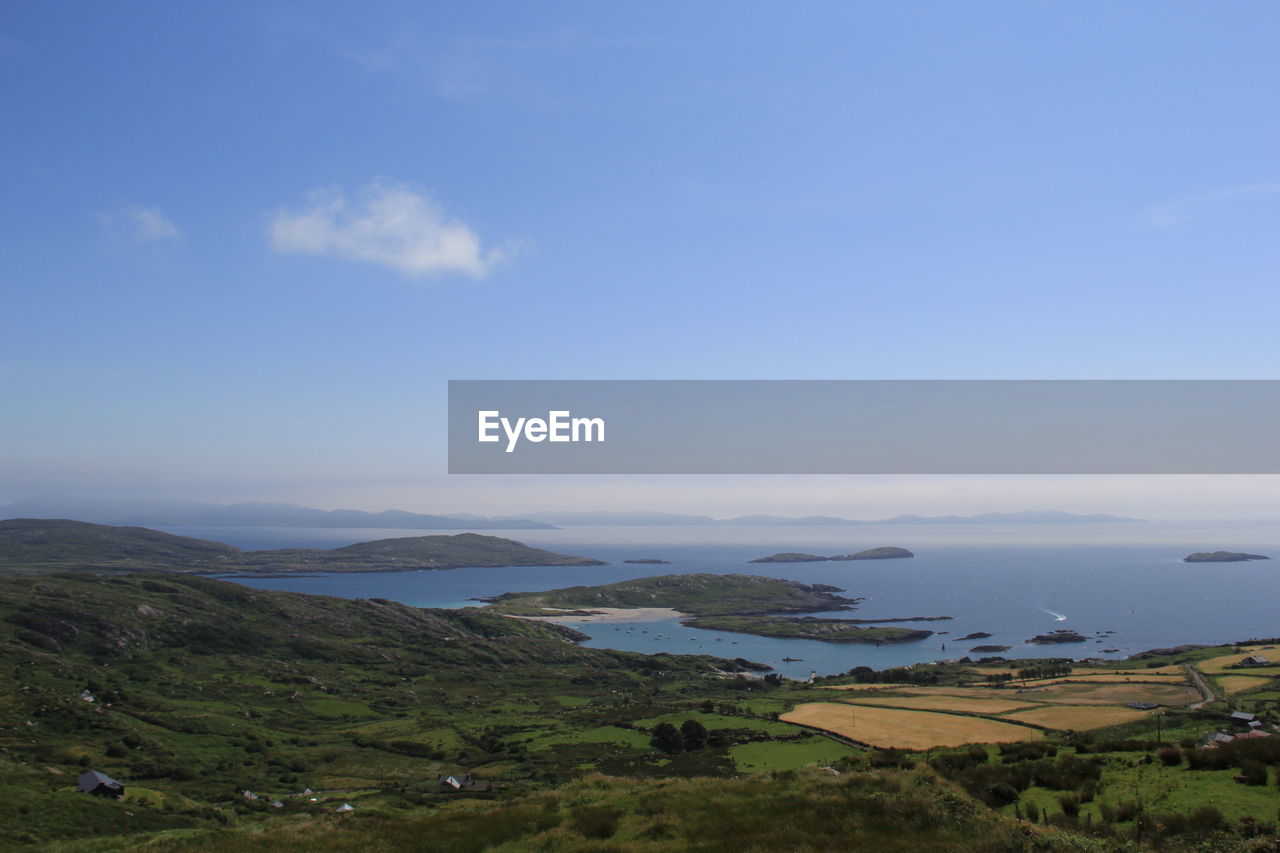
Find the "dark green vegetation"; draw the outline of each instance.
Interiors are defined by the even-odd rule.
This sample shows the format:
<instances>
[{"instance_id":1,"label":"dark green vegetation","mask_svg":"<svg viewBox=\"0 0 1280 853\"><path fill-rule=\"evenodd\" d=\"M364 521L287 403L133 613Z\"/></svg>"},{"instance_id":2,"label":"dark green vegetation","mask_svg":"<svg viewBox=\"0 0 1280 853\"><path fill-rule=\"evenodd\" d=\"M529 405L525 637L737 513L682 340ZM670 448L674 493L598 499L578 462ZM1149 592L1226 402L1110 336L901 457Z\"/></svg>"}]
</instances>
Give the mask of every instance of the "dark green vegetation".
<instances>
[{"instance_id":1,"label":"dark green vegetation","mask_svg":"<svg viewBox=\"0 0 1280 853\"><path fill-rule=\"evenodd\" d=\"M672 779L648 782L592 775L558 789L526 795L499 805L476 801L450 804L429 815L390 814L313 817L261 833L207 832L185 840L163 841L146 849L159 851L234 850L249 853L272 851L430 850L434 853L519 853L536 850L588 853L658 853L662 851L817 853L840 850L863 850L881 853L1006 853L1031 849L1043 853L1105 853L1114 849L1107 841L1089 839L1049 826L1037 827L994 813L928 768L909 771L886 769L834 775L818 770L755 775L734 779Z\"/></svg>"},{"instance_id":2,"label":"dark green vegetation","mask_svg":"<svg viewBox=\"0 0 1280 853\"><path fill-rule=\"evenodd\" d=\"M256 590L198 576L150 573L130 576L44 575L0 578L0 799L7 807L0 824L0 849L51 839L250 823L269 818L316 819L348 800L364 812L399 814L448 799L436 775L474 773L484 784L469 796L503 796L568 780L590 770L630 776L679 775L724 776L738 772L734 749L773 743L781 754L813 754L821 744L832 761L851 750L817 735L771 720L791 705L782 679L748 680L732 673L751 665L707 657L652 656L580 648L573 630L474 610L421 610L385 600L348 600ZM652 727L665 720L681 724L693 715L710 731L705 748L668 757L650 744ZM123 804L73 792L76 777L88 766L124 781L130 794ZM299 794L307 787L317 792L318 804Z\"/></svg>"},{"instance_id":3,"label":"dark green vegetation","mask_svg":"<svg viewBox=\"0 0 1280 853\"><path fill-rule=\"evenodd\" d=\"M513 615L563 616L565 611L584 611L593 608L669 608L693 615L748 615L772 613L796 613L847 609L858 600L839 596L839 588L822 585L808 585L793 581L750 575L687 574L656 576L596 586L580 586L540 592L507 593L491 599L493 610Z\"/></svg>"},{"instance_id":4,"label":"dark green vegetation","mask_svg":"<svg viewBox=\"0 0 1280 853\"><path fill-rule=\"evenodd\" d=\"M1184 558L1183 562L1195 563L1214 562L1236 562L1271 559L1267 556L1238 552L1216 551L1214 552L1201 552L1193 553Z\"/></svg>"},{"instance_id":5,"label":"dark green vegetation","mask_svg":"<svg viewBox=\"0 0 1280 853\"><path fill-rule=\"evenodd\" d=\"M599 560L558 554L507 539L471 533L395 538L351 545L334 549L292 549L246 552L229 545L134 527L116 527L68 520L12 519L0 522L0 573L87 570L96 572L153 570L224 573L366 572L527 565L550 566L578 566L605 565Z\"/></svg>"},{"instance_id":6,"label":"dark green vegetation","mask_svg":"<svg viewBox=\"0 0 1280 853\"><path fill-rule=\"evenodd\" d=\"M826 556L795 552L783 552L749 561L751 563L786 563L832 561L845 561L895 559L915 557L913 553L907 549L898 547L878 547L850 554Z\"/></svg>"},{"instance_id":7,"label":"dark green vegetation","mask_svg":"<svg viewBox=\"0 0 1280 853\"><path fill-rule=\"evenodd\" d=\"M10 519L0 521L0 570L53 570L90 568L131 570L140 568L209 569L228 565L243 554L240 549L220 543L175 535L137 527L115 527L68 520Z\"/></svg>"},{"instance_id":8,"label":"dark green vegetation","mask_svg":"<svg viewBox=\"0 0 1280 853\"><path fill-rule=\"evenodd\" d=\"M803 617L722 615L701 617L683 620L683 625L702 629L744 633L776 638L821 640L826 642L882 644L908 642L922 640L932 635L933 631L893 627L864 627L865 620L855 620ZM900 621L896 620L874 620L879 621Z\"/></svg>"}]
</instances>

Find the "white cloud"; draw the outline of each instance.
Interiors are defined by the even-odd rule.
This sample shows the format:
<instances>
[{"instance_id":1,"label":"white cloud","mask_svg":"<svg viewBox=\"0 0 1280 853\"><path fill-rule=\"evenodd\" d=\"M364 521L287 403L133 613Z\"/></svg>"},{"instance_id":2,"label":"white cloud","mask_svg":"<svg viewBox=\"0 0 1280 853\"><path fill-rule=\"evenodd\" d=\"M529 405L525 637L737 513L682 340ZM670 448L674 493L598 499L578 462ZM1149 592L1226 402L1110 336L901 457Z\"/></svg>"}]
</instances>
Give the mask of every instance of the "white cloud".
<instances>
[{"instance_id":1,"label":"white cloud","mask_svg":"<svg viewBox=\"0 0 1280 853\"><path fill-rule=\"evenodd\" d=\"M102 215L101 219L105 228L113 234L123 236L139 243L163 243L181 240L183 232L155 206L145 207L137 205L127 205L116 212Z\"/></svg>"},{"instance_id":2,"label":"white cloud","mask_svg":"<svg viewBox=\"0 0 1280 853\"><path fill-rule=\"evenodd\" d=\"M424 195L408 186L377 180L364 189L359 199L350 203L339 187L313 190L300 208L276 211L269 226L270 243L276 251L330 256L377 264L416 278L457 272L479 278L503 257L501 252L493 249L483 252L478 235L464 223L447 218L440 207Z\"/></svg>"},{"instance_id":3,"label":"white cloud","mask_svg":"<svg viewBox=\"0 0 1280 853\"><path fill-rule=\"evenodd\" d=\"M1216 192L1153 205L1145 211L1144 218L1148 225L1155 228L1170 228L1219 206L1226 204L1264 197L1280 195L1280 184L1263 183L1234 187Z\"/></svg>"}]
</instances>

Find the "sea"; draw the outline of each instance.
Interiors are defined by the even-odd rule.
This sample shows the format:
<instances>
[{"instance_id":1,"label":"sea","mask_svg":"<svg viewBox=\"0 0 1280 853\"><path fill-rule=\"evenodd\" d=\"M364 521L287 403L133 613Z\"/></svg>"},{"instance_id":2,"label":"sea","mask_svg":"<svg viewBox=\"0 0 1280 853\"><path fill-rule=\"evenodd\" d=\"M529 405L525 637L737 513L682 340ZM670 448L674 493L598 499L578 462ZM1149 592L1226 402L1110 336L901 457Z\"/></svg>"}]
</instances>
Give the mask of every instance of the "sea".
<instances>
[{"instance_id":1,"label":"sea","mask_svg":"<svg viewBox=\"0 0 1280 853\"><path fill-rule=\"evenodd\" d=\"M833 585L862 600L853 612L814 614L870 619L949 616L947 621L900 623L937 632L923 641L882 646L768 638L687 628L674 621L567 624L589 635L586 646L642 652L709 654L764 663L790 679L842 673L860 665L880 669L928 661L985 656L969 650L979 644L1008 645L1007 657L1123 658L1141 651L1192 643L1215 644L1280 635L1280 523L1119 523L859 525L855 526L586 526L544 530L482 531L542 548L605 560L609 565L592 567L515 567L233 579L249 587L352 598L385 598L423 607L460 608L501 593L600 584L661 574L746 573ZM450 532L365 529L166 527L169 532L224 542L248 549L299 547L331 548L376 539ZM847 553L878 546L901 546L915 552L915 558L876 561L752 564L748 561L777 552ZM1181 561L1191 551L1229 550L1271 555L1274 560L1233 563L1188 564ZM1033 645L1028 638L1065 628L1090 637L1084 644ZM627 565L623 559L662 558L671 565ZM990 638L959 640L972 632L989 632Z\"/></svg>"}]
</instances>

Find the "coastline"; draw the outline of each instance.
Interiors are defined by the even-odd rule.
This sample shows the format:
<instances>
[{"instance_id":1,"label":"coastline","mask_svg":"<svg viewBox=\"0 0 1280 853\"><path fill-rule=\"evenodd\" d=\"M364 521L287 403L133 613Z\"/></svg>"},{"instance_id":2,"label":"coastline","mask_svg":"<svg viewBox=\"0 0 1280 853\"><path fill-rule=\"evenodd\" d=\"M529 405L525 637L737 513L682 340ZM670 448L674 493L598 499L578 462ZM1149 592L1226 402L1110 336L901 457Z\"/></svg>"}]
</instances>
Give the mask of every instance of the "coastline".
<instances>
[{"instance_id":1,"label":"coastline","mask_svg":"<svg viewBox=\"0 0 1280 853\"><path fill-rule=\"evenodd\" d=\"M624 608L600 607L587 609L585 615L580 610L565 610L565 616L514 616L514 618L529 619L559 623L616 623L664 621L690 617L692 615L669 608ZM548 610L555 610L559 608L544 608Z\"/></svg>"}]
</instances>

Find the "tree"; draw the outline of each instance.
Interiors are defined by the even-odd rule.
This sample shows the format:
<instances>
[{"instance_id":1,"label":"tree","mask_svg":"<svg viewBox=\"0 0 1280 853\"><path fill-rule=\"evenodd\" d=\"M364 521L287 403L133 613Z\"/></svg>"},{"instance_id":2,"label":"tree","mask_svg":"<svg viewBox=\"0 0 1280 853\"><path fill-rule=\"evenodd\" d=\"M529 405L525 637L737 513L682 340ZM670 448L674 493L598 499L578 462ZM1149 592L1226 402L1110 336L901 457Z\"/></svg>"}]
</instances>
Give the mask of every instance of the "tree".
<instances>
[{"instance_id":1,"label":"tree","mask_svg":"<svg viewBox=\"0 0 1280 853\"><path fill-rule=\"evenodd\" d=\"M708 731L702 723L693 719L688 719L682 725L680 730L685 750L696 750L702 748L708 741Z\"/></svg>"},{"instance_id":2,"label":"tree","mask_svg":"<svg viewBox=\"0 0 1280 853\"><path fill-rule=\"evenodd\" d=\"M685 747L684 740L682 734L673 724L664 722L657 725L653 731L652 745L663 752L674 753L682 751Z\"/></svg>"}]
</instances>

